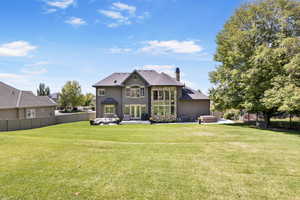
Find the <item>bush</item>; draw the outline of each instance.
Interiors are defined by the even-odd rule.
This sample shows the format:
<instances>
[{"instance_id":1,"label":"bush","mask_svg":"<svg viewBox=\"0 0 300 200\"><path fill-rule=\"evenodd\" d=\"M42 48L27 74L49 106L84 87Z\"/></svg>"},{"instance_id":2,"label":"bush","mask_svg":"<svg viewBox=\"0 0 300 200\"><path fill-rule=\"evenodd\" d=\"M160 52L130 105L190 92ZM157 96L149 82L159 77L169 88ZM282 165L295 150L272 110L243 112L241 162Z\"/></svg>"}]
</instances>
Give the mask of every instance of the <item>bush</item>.
<instances>
[{"instance_id":1,"label":"bush","mask_svg":"<svg viewBox=\"0 0 300 200\"><path fill-rule=\"evenodd\" d=\"M149 120L149 115L146 113L142 113L141 117L141 121L142 120L144 121Z\"/></svg>"},{"instance_id":2,"label":"bush","mask_svg":"<svg viewBox=\"0 0 300 200\"><path fill-rule=\"evenodd\" d=\"M240 116L240 114L241 114L239 110L232 109L225 111L225 112L223 116L225 119L234 120L238 120Z\"/></svg>"}]
</instances>

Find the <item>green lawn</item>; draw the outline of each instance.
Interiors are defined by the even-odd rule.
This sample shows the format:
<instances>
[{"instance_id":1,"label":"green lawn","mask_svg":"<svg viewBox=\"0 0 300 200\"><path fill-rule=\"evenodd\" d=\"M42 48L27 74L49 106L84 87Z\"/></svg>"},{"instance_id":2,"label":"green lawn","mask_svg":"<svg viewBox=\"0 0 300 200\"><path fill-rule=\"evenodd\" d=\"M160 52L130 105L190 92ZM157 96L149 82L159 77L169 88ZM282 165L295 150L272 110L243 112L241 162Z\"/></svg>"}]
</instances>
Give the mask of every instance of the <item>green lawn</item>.
<instances>
[{"instance_id":1,"label":"green lawn","mask_svg":"<svg viewBox=\"0 0 300 200\"><path fill-rule=\"evenodd\" d=\"M203 199L300 199L300 134L259 130L244 126L222 125L131 125L90 127L88 122L66 124L38 129L23 131L0 133L0 200L17 199L39 199L43 200L72 199L128 199L132 200L149 199L157 200L180 199L194 200Z\"/></svg>"}]
</instances>

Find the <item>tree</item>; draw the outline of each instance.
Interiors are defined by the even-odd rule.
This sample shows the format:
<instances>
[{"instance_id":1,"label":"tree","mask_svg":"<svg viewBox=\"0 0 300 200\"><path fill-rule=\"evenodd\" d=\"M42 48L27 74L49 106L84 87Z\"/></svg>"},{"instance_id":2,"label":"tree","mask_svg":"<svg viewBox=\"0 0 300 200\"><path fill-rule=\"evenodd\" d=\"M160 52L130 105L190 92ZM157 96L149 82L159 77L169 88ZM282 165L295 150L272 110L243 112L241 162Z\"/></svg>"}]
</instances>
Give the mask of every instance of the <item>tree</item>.
<instances>
[{"instance_id":1,"label":"tree","mask_svg":"<svg viewBox=\"0 0 300 200\"><path fill-rule=\"evenodd\" d=\"M95 97L95 95L91 93L87 93L84 97L84 104L82 105L87 106L91 106L93 103L93 101Z\"/></svg>"},{"instance_id":2,"label":"tree","mask_svg":"<svg viewBox=\"0 0 300 200\"><path fill-rule=\"evenodd\" d=\"M78 106L83 104L84 96L83 96L81 91L81 87L77 81L68 81L64 86L62 89L60 96L60 106L66 109L68 107L72 107L73 110Z\"/></svg>"},{"instance_id":3,"label":"tree","mask_svg":"<svg viewBox=\"0 0 300 200\"><path fill-rule=\"evenodd\" d=\"M266 127L269 125L270 117L277 112L285 109L290 97L286 95L291 89L299 88L295 81L291 81L292 71L298 71L297 64L299 60L299 51L300 47L299 43L300 29L300 2L296 0L262 0L245 4L238 9L225 25L223 30L217 35L217 51L214 59L221 63L215 71L210 73L210 78L214 86L210 91L211 98L214 103L214 108L220 110L224 110L233 108L250 112L263 113ZM279 89L282 90L279 94L275 94ZM297 98L294 98L293 103L297 103ZM278 99L281 94L282 98Z\"/></svg>"},{"instance_id":4,"label":"tree","mask_svg":"<svg viewBox=\"0 0 300 200\"><path fill-rule=\"evenodd\" d=\"M50 94L50 89L47 85L47 88L44 83L40 83L39 86L39 88L37 90L37 95L40 96L49 96Z\"/></svg>"}]
</instances>

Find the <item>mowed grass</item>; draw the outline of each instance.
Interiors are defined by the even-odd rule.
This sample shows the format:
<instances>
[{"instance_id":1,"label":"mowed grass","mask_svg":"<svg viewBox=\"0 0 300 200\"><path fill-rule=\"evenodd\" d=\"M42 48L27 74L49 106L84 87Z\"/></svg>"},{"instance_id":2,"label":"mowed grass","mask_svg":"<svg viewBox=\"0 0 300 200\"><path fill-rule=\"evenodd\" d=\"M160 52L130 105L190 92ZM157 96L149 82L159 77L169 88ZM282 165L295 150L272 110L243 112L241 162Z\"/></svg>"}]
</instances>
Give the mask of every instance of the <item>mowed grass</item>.
<instances>
[{"instance_id":1,"label":"mowed grass","mask_svg":"<svg viewBox=\"0 0 300 200\"><path fill-rule=\"evenodd\" d=\"M128 199L132 200L147 199L159 200L182 199L300 199L300 134L260 130L243 126L217 125L130 125L90 127L87 121L78 123L66 124L31 130L0 133L0 199L39 199L43 200L72 199Z\"/></svg>"}]
</instances>

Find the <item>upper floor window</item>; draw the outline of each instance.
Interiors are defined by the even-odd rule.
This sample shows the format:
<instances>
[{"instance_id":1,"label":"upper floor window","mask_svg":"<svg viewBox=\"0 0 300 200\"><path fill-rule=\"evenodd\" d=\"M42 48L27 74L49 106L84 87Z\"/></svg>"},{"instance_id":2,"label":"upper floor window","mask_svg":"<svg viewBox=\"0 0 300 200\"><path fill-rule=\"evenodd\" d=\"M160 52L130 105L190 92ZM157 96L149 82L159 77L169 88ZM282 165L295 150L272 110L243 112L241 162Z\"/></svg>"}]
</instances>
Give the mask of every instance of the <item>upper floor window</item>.
<instances>
[{"instance_id":1,"label":"upper floor window","mask_svg":"<svg viewBox=\"0 0 300 200\"><path fill-rule=\"evenodd\" d=\"M145 95L145 89L144 87L136 86L132 86L130 87L126 87L125 94L126 92L126 97L133 98L137 98L146 96Z\"/></svg>"},{"instance_id":2,"label":"upper floor window","mask_svg":"<svg viewBox=\"0 0 300 200\"><path fill-rule=\"evenodd\" d=\"M143 98L145 95L145 88L143 87L141 88L140 89L140 94Z\"/></svg>"},{"instance_id":3,"label":"upper floor window","mask_svg":"<svg viewBox=\"0 0 300 200\"><path fill-rule=\"evenodd\" d=\"M166 89L156 89L152 90L152 99L155 101L167 101L171 100L172 103L176 98L176 94L174 89L164 88Z\"/></svg>"},{"instance_id":4,"label":"upper floor window","mask_svg":"<svg viewBox=\"0 0 300 200\"><path fill-rule=\"evenodd\" d=\"M105 96L105 89L98 89L98 96Z\"/></svg>"}]
</instances>

